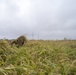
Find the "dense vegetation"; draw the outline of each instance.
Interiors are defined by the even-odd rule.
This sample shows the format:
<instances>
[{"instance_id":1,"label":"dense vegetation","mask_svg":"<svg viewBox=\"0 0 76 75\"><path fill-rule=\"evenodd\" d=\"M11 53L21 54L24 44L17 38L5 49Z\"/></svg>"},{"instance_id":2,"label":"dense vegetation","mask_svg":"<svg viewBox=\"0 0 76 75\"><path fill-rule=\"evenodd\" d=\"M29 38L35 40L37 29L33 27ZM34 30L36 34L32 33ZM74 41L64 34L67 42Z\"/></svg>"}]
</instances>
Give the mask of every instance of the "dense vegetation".
<instances>
[{"instance_id":1,"label":"dense vegetation","mask_svg":"<svg viewBox=\"0 0 76 75\"><path fill-rule=\"evenodd\" d=\"M9 42L7 41L9 40L1 40L0 43L0 75L76 75L76 41L71 40L67 41L69 40L64 41L66 40L62 41L47 41L39 40L41 41L33 40L27 41L27 43L26 43L21 47L17 48L15 45L11 46Z\"/></svg>"}]
</instances>

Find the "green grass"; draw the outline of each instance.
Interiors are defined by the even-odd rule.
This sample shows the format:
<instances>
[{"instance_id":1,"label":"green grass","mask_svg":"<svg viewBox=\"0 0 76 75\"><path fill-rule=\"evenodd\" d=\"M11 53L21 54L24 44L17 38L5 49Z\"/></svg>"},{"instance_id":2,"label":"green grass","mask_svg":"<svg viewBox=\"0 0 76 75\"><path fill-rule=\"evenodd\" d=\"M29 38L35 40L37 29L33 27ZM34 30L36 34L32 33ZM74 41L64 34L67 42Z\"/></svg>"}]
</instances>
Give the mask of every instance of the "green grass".
<instances>
[{"instance_id":1,"label":"green grass","mask_svg":"<svg viewBox=\"0 0 76 75\"><path fill-rule=\"evenodd\" d=\"M32 40L28 41L25 45L19 48L17 48L14 44L13 46L9 45L9 43L7 41L3 40L1 41L0 42L0 75L76 75L76 43L75 39L74 41L69 40L68 42L68 40L64 41L48 41L38 40L40 41Z\"/></svg>"}]
</instances>

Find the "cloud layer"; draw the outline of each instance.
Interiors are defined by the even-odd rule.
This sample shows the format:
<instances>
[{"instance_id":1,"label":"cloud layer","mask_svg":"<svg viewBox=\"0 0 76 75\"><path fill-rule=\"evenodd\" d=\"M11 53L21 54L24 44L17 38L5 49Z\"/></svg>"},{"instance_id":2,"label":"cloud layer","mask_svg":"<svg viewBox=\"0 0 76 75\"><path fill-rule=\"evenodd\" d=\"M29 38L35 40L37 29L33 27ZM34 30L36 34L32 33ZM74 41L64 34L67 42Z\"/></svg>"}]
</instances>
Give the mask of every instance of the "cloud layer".
<instances>
[{"instance_id":1,"label":"cloud layer","mask_svg":"<svg viewBox=\"0 0 76 75\"><path fill-rule=\"evenodd\" d=\"M64 37L74 39L76 39L76 34L75 36L76 30L76 0L0 0L0 38L5 38L3 37L10 38L15 38L21 35L27 34L28 39L29 38L42 39L63 39Z\"/></svg>"}]
</instances>

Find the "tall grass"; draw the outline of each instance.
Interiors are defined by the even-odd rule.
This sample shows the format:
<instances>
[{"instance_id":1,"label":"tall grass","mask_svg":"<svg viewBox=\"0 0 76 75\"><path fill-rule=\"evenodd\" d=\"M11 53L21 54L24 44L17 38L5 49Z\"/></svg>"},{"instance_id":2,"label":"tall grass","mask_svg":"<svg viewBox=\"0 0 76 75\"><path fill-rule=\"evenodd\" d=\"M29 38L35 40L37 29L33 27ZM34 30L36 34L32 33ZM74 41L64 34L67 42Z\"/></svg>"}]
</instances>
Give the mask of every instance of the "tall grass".
<instances>
[{"instance_id":1,"label":"tall grass","mask_svg":"<svg viewBox=\"0 0 76 75\"><path fill-rule=\"evenodd\" d=\"M66 41L68 40L64 41L42 41L44 40L38 41L29 41L23 46L19 48L18 48L14 45L15 46L11 46L8 42L9 41L3 40L1 41L0 42L0 75L76 75L76 41Z\"/></svg>"}]
</instances>

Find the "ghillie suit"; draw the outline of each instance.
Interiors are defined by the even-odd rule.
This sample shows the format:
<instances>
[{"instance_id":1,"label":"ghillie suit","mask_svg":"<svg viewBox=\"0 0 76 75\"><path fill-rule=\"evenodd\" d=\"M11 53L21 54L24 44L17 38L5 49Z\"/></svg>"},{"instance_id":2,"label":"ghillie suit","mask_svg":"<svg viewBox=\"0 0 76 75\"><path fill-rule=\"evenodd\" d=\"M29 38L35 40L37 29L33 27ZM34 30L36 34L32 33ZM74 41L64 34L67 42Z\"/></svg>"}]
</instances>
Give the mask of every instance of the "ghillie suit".
<instances>
[{"instance_id":1,"label":"ghillie suit","mask_svg":"<svg viewBox=\"0 0 76 75\"><path fill-rule=\"evenodd\" d=\"M23 46L26 41L27 41L25 36L21 36L19 37L10 44L12 45L14 44L18 47Z\"/></svg>"}]
</instances>

